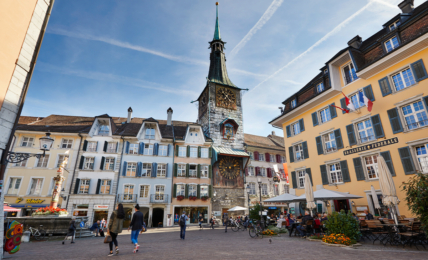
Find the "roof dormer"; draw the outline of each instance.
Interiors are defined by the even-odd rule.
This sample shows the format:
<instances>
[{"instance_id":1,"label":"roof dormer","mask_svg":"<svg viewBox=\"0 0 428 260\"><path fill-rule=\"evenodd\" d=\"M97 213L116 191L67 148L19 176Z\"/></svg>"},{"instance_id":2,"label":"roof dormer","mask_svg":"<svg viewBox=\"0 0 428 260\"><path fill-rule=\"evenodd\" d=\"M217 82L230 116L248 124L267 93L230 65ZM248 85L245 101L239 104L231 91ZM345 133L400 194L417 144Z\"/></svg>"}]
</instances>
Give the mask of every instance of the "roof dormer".
<instances>
[{"instance_id":1,"label":"roof dormer","mask_svg":"<svg viewBox=\"0 0 428 260\"><path fill-rule=\"evenodd\" d=\"M200 125L189 125L187 129L185 139L185 143L202 144L205 142L205 138L201 127Z\"/></svg>"},{"instance_id":2,"label":"roof dormer","mask_svg":"<svg viewBox=\"0 0 428 260\"><path fill-rule=\"evenodd\" d=\"M113 131L115 131L115 126L112 122L111 117L110 117L106 114L107 115L103 115L96 117L95 116L94 122L89 133L90 136L112 136Z\"/></svg>"},{"instance_id":3,"label":"roof dormer","mask_svg":"<svg viewBox=\"0 0 428 260\"><path fill-rule=\"evenodd\" d=\"M148 118L148 119L143 120L143 123L137 137L140 140L161 140L162 137L159 129L159 125L158 121L152 118Z\"/></svg>"}]
</instances>

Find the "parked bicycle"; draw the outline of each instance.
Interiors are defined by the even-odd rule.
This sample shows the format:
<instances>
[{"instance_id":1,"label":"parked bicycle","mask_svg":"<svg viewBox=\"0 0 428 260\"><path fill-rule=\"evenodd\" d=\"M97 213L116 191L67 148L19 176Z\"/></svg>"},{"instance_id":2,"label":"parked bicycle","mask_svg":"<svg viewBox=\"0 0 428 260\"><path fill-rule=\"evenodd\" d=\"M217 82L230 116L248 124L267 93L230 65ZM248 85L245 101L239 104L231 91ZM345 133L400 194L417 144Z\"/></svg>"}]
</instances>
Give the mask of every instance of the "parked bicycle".
<instances>
[{"instance_id":1,"label":"parked bicycle","mask_svg":"<svg viewBox=\"0 0 428 260\"><path fill-rule=\"evenodd\" d=\"M261 226L259 221L257 221L257 223L254 221L252 221L252 224L250 228L249 226L249 233L250 237L254 238L255 237L260 235L263 239L263 230L262 226Z\"/></svg>"},{"instance_id":2,"label":"parked bicycle","mask_svg":"<svg viewBox=\"0 0 428 260\"><path fill-rule=\"evenodd\" d=\"M30 231L32 237L33 236L36 240L40 241L38 240L44 239L46 235L46 231L42 230L43 225L40 225L40 229L37 229L30 226L28 230Z\"/></svg>"}]
</instances>

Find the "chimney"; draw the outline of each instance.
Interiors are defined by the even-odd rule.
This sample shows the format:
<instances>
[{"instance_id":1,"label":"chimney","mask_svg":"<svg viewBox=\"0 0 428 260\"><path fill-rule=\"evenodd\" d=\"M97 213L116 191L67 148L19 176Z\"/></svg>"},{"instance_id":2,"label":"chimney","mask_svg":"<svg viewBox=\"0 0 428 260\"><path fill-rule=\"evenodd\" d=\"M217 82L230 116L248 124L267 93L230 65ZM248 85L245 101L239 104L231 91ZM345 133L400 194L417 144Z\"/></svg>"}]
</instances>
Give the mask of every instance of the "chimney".
<instances>
[{"instance_id":1,"label":"chimney","mask_svg":"<svg viewBox=\"0 0 428 260\"><path fill-rule=\"evenodd\" d=\"M171 125L172 123L172 117L173 111L171 107L167 110L167 125Z\"/></svg>"},{"instance_id":2,"label":"chimney","mask_svg":"<svg viewBox=\"0 0 428 260\"><path fill-rule=\"evenodd\" d=\"M401 9L402 13L411 13L414 9L414 0L405 0L399 4L398 5L399 8Z\"/></svg>"},{"instance_id":3,"label":"chimney","mask_svg":"<svg viewBox=\"0 0 428 260\"><path fill-rule=\"evenodd\" d=\"M129 106L128 111L127 123L130 123L131 122L132 114L133 111L131 107L130 108Z\"/></svg>"},{"instance_id":4,"label":"chimney","mask_svg":"<svg viewBox=\"0 0 428 260\"><path fill-rule=\"evenodd\" d=\"M362 38L358 35L356 36L348 42L348 44L349 46L354 48L359 49L360 45L361 47L362 42Z\"/></svg>"},{"instance_id":5,"label":"chimney","mask_svg":"<svg viewBox=\"0 0 428 260\"><path fill-rule=\"evenodd\" d=\"M275 131L272 131L272 135L275 136Z\"/></svg>"}]
</instances>

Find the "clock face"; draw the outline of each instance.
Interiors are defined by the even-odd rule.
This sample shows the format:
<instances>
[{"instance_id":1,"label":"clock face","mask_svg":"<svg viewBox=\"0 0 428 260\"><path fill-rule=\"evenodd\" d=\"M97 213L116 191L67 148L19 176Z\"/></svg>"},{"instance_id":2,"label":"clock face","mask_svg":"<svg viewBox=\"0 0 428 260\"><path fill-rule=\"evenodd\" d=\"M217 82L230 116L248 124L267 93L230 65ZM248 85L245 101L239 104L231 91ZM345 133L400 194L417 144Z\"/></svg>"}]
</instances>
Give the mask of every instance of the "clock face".
<instances>
[{"instance_id":1,"label":"clock face","mask_svg":"<svg viewBox=\"0 0 428 260\"><path fill-rule=\"evenodd\" d=\"M219 171L222 176L230 180L234 179L239 176L240 172L240 163L238 159L233 157L224 157L220 159L219 166Z\"/></svg>"},{"instance_id":2,"label":"clock face","mask_svg":"<svg viewBox=\"0 0 428 260\"><path fill-rule=\"evenodd\" d=\"M222 107L230 109L236 109L236 96L234 91L228 88L222 87L218 87L216 91L216 104L218 107Z\"/></svg>"}]
</instances>

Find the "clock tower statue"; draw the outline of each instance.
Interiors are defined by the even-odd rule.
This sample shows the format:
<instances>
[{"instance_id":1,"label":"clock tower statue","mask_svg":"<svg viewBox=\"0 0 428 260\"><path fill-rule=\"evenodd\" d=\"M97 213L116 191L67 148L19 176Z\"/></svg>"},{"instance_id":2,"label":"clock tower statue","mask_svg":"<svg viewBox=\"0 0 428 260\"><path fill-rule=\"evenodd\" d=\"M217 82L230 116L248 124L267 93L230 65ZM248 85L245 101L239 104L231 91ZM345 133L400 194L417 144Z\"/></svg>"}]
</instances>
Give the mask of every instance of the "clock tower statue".
<instances>
[{"instance_id":1,"label":"clock tower statue","mask_svg":"<svg viewBox=\"0 0 428 260\"><path fill-rule=\"evenodd\" d=\"M212 161L213 165L213 211L218 214L220 212L224 213L231 207L245 205L244 196L245 168L249 160L249 156L244 150L244 140L242 106L242 98L241 93L244 89L238 88L229 78L226 67L226 59L224 51L225 42L221 39L218 16L218 3L216 3L217 12L214 36L210 43L210 66L206 85L198 99L199 105L198 122L202 125L205 135L213 140L213 157Z\"/></svg>"}]
</instances>

